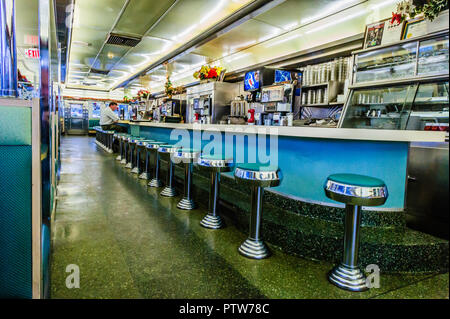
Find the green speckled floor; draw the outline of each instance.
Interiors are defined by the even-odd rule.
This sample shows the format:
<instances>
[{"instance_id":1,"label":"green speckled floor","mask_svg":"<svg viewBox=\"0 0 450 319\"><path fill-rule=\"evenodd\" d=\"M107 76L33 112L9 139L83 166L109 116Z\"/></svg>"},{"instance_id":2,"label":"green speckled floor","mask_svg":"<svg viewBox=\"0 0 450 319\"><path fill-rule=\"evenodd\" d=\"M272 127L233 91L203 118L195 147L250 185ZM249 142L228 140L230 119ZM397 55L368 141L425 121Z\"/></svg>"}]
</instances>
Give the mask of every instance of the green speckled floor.
<instances>
[{"instance_id":1,"label":"green speckled floor","mask_svg":"<svg viewBox=\"0 0 450 319\"><path fill-rule=\"evenodd\" d=\"M325 262L307 260L285 254L275 249L272 257L262 261L249 260L237 254L237 247L247 237L230 224L224 229L217 231L204 229L198 225L205 213L204 208L189 212L176 209L177 199L159 198L157 190L147 188L144 181L139 180L94 143L95 139L84 137L64 137L62 141L62 166L56 214L52 231L51 298L58 298L449 298L449 273L430 275L381 275L381 287L362 293L352 293L340 290L327 282L326 275L332 265ZM80 267L80 288L66 288L66 267L71 263Z\"/></svg>"}]
</instances>

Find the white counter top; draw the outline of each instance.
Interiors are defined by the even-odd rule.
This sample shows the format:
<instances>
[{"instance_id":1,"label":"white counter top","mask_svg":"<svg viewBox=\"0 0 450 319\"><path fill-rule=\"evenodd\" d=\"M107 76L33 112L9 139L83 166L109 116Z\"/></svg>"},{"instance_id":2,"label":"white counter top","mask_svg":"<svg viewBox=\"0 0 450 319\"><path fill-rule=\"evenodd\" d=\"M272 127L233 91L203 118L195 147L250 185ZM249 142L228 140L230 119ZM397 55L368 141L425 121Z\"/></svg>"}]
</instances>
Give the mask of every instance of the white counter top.
<instances>
[{"instance_id":1,"label":"white counter top","mask_svg":"<svg viewBox=\"0 0 450 319\"><path fill-rule=\"evenodd\" d=\"M127 123L134 125L163 128L172 129L180 129L212 131L253 134L257 133L291 137L336 139L357 140L388 141L409 142L445 142L446 132L424 131L388 130L366 129L328 128L323 127L271 126L239 125L207 124L191 124L169 123L141 122L125 121L121 121L118 123Z\"/></svg>"}]
</instances>

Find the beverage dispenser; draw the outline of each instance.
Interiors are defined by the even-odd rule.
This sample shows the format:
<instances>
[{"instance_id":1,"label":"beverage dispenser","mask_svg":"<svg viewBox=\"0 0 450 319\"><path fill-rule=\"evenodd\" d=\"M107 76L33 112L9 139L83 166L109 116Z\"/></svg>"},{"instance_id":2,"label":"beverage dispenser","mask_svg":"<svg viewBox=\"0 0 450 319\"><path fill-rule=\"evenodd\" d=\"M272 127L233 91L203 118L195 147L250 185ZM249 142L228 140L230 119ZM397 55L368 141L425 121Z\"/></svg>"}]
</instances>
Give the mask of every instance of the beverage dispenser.
<instances>
[{"instance_id":1,"label":"beverage dispenser","mask_svg":"<svg viewBox=\"0 0 450 319\"><path fill-rule=\"evenodd\" d=\"M204 124L217 124L226 116L230 114L230 103L239 92L239 85L235 83L213 82L202 84L187 89L187 108L186 123L192 123L196 122Z\"/></svg>"}]
</instances>

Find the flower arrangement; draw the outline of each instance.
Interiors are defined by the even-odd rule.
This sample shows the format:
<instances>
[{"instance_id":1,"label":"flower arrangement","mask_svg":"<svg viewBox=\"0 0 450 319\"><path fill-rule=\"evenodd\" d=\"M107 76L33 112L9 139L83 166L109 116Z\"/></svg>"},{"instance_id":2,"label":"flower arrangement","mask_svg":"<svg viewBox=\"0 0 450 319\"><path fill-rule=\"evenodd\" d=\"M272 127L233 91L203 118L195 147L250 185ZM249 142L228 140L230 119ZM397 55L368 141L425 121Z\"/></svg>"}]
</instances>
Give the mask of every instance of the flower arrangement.
<instances>
[{"instance_id":1,"label":"flower arrangement","mask_svg":"<svg viewBox=\"0 0 450 319\"><path fill-rule=\"evenodd\" d=\"M150 95L150 91L141 89L141 90L138 91L137 95L138 99L148 99Z\"/></svg>"},{"instance_id":2,"label":"flower arrangement","mask_svg":"<svg viewBox=\"0 0 450 319\"><path fill-rule=\"evenodd\" d=\"M216 80L220 78L225 72L225 70L221 67L211 67L208 65L203 65L200 70L196 71L193 75L194 78L202 80L206 80L211 79Z\"/></svg>"},{"instance_id":3,"label":"flower arrangement","mask_svg":"<svg viewBox=\"0 0 450 319\"><path fill-rule=\"evenodd\" d=\"M418 15L423 14L424 17L429 20L432 21L438 16L441 11L448 9L448 0L405 0L397 3L397 12L392 14L392 18L391 23L395 22L400 23L408 18L413 18Z\"/></svg>"}]
</instances>

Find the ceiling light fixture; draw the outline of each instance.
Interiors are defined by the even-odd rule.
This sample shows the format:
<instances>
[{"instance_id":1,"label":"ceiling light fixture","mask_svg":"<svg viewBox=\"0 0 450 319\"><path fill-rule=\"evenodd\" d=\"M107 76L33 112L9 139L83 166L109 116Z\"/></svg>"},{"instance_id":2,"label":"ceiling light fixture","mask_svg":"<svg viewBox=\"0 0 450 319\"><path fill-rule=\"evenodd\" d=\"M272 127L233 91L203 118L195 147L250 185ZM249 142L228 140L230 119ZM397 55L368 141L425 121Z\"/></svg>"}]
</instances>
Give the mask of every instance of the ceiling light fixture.
<instances>
[{"instance_id":1,"label":"ceiling light fixture","mask_svg":"<svg viewBox=\"0 0 450 319\"><path fill-rule=\"evenodd\" d=\"M303 35L299 34L295 34L297 35L292 35L286 38L276 41L272 42L267 44L266 47L272 47L280 44L294 39L299 38Z\"/></svg>"},{"instance_id":2,"label":"ceiling light fixture","mask_svg":"<svg viewBox=\"0 0 450 319\"><path fill-rule=\"evenodd\" d=\"M231 62L248 56L252 54L250 53L242 53L244 54L240 54L236 55L233 57L225 59L226 64Z\"/></svg>"},{"instance_id":3,"label":"ceiling light fixture","mask_svg":"<svg viewBox=\"0 0 450 319\"><path fill-rule=\"evenodd\" d=\"M310 30L304 33L309 34L327 28L331 26L336 25L349 20L359 17L372 11L388 5L392 3L396 2L396 0L388 0L379 4L371 6L366 9L354 14L349 15L341 19L325 24L319 26Z\"/></svg>"}]
</instances>

